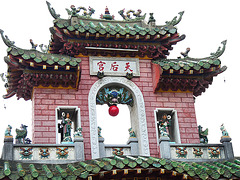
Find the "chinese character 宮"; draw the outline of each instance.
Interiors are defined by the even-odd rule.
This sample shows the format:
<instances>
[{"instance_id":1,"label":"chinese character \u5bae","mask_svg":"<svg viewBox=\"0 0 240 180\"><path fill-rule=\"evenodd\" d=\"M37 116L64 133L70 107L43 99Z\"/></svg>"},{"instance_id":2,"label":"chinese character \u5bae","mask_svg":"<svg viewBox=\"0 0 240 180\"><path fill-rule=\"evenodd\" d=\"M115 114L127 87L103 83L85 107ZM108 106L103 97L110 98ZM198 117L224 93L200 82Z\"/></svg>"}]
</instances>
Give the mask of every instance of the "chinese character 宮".
<instances>
[{"instance_id":1,"label":"chinese character \u5bae","mask_svg":"<svg viewBox=\"0 0 240 180\"><path fill-rule=\"evenodd\" d=\"M113 62L111 65L111 66L110 70L117 71L118 71L118 66L120 66L116 63L118 62Z\"/></svg>"},{"instance_id":2,"label":"chinese character \u5bae","mask_svg":"<svg viewBox=\"0 0 240 180\"><path fill-rule=\"evenodd\" d=\"M130 68L130 64L131 63L127 62L125 68L124 72L125 71L130 70L132 72L134 71Z\"/></svg>"},{"instance_id":3,"label":"chinese character \u5bae","mask_svg":"<svg viewBox=\"0 0 240 180\"><path fill-rule=\"evenodd\" d=\"M104 64L105 64L107 63L101 61L96 64L99 66L99 71L103 71L104 69Z\"/></svg>"}]
</instances>

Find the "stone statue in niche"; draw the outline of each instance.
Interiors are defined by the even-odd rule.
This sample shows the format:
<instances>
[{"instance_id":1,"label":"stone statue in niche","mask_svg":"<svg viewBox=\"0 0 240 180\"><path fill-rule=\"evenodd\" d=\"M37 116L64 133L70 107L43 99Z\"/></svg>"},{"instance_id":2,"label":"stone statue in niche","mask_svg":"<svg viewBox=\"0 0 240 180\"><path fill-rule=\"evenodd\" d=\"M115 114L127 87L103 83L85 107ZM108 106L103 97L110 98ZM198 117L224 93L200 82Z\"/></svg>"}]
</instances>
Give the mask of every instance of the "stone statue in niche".
<instances>
[{"instance_id":1,"label":"stone statue in niche","mask_svg":"<svg viewBox=\"0 0 240 180\"><path fill-rule=\"evenodd\" d=\"M158 128L160 136L169 136L169 132L168 129L171 125L171 115L167 115L166 113L163 113L161 117L158 121Z\"/></svg>"},{"instance_id":2,"label":"stone statue in niche","mask_svg":"<svg viewBox=\"0 0 240 180\"><path fill-rule=\"evenodd\" d=\"M164 123L160 126L159 125L160 136L169 136L169 135L167 131L167 123L166 122Z\"/></svg>"},{"instance_id":3,"label":"stone statue in niche","mask_svg":"<svg viewBox=\"0 0 240 180\"><path fill-rule=\"evenodd\" d=\"M71 136L72 122L70 118L69 118L70 116L68 112L65 119L65 114L63 111L62 116L62 122L61 122L63 126L63 136L64 134L63 138L63 142L72 142Z\"/></svg>"}]
</instances>

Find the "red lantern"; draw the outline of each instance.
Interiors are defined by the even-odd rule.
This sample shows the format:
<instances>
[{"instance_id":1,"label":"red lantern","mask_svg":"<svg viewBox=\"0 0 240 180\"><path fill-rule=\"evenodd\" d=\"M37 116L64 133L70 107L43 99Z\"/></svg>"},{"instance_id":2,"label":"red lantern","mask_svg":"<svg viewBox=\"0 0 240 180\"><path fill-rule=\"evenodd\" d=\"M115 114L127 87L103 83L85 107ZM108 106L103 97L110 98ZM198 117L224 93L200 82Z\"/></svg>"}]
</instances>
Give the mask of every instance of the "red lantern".
<instances>
[{"instance_id":1,"label":"red lantern","mask_svg":"<svg viewBox=\"0 0 240 180\"><path fill-rule=\"evenodd\" d=\"M119 108L115 105L113 105L109 107L109 114L112 116L117 116L119 112Z\"/></svg>"}]
</instances>

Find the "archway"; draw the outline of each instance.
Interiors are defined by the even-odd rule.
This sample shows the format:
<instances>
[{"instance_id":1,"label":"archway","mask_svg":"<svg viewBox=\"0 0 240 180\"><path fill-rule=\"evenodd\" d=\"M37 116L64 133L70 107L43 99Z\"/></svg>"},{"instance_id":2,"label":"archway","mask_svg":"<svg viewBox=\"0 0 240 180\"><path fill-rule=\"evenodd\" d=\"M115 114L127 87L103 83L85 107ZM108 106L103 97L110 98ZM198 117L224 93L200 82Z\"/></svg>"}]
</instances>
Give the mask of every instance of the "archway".
<instances>
[{"instance_id":1,"label":"archway","mask_svg":"<svg viewBox=\"0 0 240 180\"><path fill-rule=\"evenodd\" d=\"M88 100L89 106L89 111L90 131L91 151L93 159L98 158L100 157L99 153L98 134L97 122L96 103L96 96L98 92L103 86L110 85L115 85L113 84L127 88L131 93L133 95L134 103L133 107L130 108L130 115L131 125L135 131L137 138L138 138L139 150L140 155L146 156L150 156L149 145L147 127L145 108L145 106L143 96L140 90L136 85L136 84L129 80L123 77L104 77L94 83L89 92Z\"/></svg>"}]
</instances>

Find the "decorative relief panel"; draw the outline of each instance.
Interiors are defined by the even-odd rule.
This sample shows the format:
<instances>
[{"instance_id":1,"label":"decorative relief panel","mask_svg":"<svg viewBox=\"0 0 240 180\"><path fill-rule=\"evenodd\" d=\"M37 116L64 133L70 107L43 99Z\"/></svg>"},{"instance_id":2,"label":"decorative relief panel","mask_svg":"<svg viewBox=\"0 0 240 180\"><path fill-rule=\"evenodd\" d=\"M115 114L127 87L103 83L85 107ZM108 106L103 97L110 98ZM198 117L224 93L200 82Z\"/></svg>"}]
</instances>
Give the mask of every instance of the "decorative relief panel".
<instances>
[{"instance_id":1,"label":"decorative relief panel","mask_svg":"<svg viewBox=\"0 0 240 180\"><path fill-rule=\"evenodd\" d=\"M224 151L224 147L222 146L208 146L204 144L205 145L199 146L193 146L186 144L181 145L170 145L171 153L171 159L194 159L202 159L200 160L209 159L223 159L225 158Z\"/></svg>"},{"instance_id":2,"label":"decorative relief panel","mask_svg":"<svg viewBox=\"0 0 240 180\"><path fill-rule=\"evenodd\" d=\"M139 59L137 58L133 58L107 57L97 57L93 56L89 58L90 64L90 75L97 75L98 72L104 72L104 75L124 76L127 74L125 73L133 73L134 76L140 76L139 63Z\"/></svg>"},{"instance_id":3,"label":"decorative relief panel","mask_svg":"<svg viewBox=\"0 0 240 180\"><path fill-rule=\"evenodd\" d=\"M26 147L22 146L24 147L14 147L14 151L13 149L14 155L14 160L34 160L38 161L47 160L45 161L52 160L75 160L75 155L74 146L68 146L70 147L62 146L58 147L50 146L37 147L32 146Z\"/></svg>"}]
</instances>

